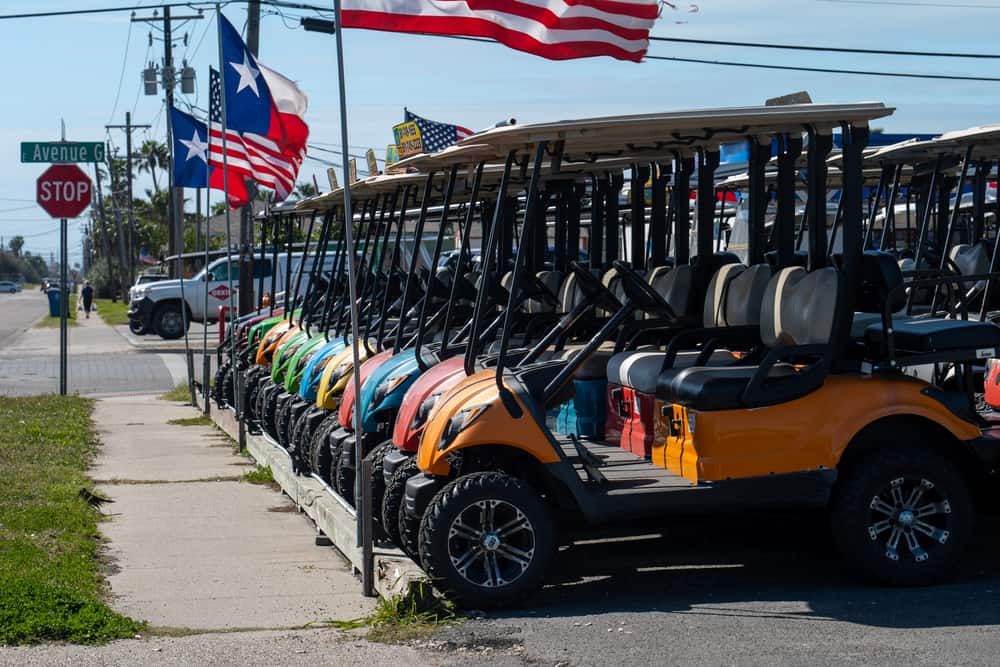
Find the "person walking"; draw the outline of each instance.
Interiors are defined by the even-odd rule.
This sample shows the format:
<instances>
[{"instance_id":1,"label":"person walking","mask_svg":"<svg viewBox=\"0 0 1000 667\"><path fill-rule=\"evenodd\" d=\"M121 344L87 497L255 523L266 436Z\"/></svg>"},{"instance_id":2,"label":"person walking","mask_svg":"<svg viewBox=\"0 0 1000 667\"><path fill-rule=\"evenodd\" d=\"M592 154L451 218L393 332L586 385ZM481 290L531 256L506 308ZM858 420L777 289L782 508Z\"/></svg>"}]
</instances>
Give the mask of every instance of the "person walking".
<instances>
[{"instance_id":1,"label":"person walking","mask_svg":"<svg viewBox=\"0 0 1000 667\"><path fill-rule=\"evenodd\" d=\"M84 285L81 291L81 296L83 303L83 310L84 308L86 318L89 319L92 306L93 305L94 291L90 284L89 280L85 280Z\"/></svg>"}]
</instances>

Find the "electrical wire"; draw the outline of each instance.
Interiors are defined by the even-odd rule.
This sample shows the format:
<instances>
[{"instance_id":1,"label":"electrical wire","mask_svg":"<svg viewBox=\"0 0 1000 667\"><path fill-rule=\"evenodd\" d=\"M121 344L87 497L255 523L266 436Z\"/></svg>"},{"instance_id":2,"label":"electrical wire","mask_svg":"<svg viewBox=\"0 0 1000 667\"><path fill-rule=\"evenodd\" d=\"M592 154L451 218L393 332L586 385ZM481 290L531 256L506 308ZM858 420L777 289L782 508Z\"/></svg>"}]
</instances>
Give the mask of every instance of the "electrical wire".
<instances>
[{"instance_id":1,"label":"electrical wire","mask_svg":"<svg viewBox=\"0 0 1000 667\"><path fill-rule=\"evenodd\" d=\"M1000 54L986 53L918 51L819 46L733 41L654 36L650 36L650 41L666 42L687 44L780 50L789 50L838 53L924 57L975 59L1000 59Z\"/></svg>"},{"instance_id":2,"label":"electrical wire","mask_svg":"<svg viewBox=\"0 0 1000 667\"><path fill-rule=\"evenodd\" d=\"M876 71L781 65L776 65L678 57L658 56L646 54L645 59L722 66L791 71L851 75L871 76L891 78L911 78L927 80L964 81L987 82L1000 82L1000 77L970 76L954 75Z\"/></svg>"},{"instance_id":3,"label":"electrical wire","mask_svg":"<svg viewBox=\"0 0 1000 667\"><path fill-rule=\"evenodd\" d=\"M916 7L922 7L944 9L960 8L965 9L984 9L993 10L1000 9L1000 5L992 4L950 3L934 2L905 2L901 0L821 0L819 1L837 4L887 5L893 6Z\"/></svg>"},{"instance_id":4,"label":"electrical wire","mask_svg":"<svg viewBox=\"0 0 1000 667\"><path fill-rule=\"evenodd\" d=\"M112 123L115 114L117 110L123 86L126 68L128 60L133 23L130 21L128 25L128 29L125 48L124 51L120 75L112 111L109 116L108 124Z\"/></svg>"}]
</instances>

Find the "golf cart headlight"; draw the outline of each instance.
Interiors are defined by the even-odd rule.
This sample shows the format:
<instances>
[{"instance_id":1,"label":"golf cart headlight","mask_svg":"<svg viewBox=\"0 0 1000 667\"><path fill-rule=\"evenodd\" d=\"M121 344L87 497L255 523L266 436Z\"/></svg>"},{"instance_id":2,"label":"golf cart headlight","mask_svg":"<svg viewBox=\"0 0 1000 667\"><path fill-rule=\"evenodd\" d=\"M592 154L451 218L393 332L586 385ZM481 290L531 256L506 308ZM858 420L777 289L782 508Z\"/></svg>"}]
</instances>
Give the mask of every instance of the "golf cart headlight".
<instances>
[{"instance_id":1,"label":"golf cart headlight","mask_svg":"<svg viewBox=\"0 0 1000 667\"><path fill-rule=\"evenodd\" d=\"M404 374L390 377L385 380L377 387L373 398L372 405L375 405L401 385L408 377L408 375Z\"/></svg>"},{"instance_id":2,"label":"golf cart headlight","mask_svg":"<svg viewBox=\"0 0 1000 667\"><path fill-rule=\"evenodd\" d=\"M692 436L695 434L696 422L696 416L694 413L688 412L687 419L688 431Z\"/></svg>"},{"instance_id":3,"label":"golf cart headlight","mask_svg":"<svg viewBox=\"0 0 1000 667\"><path fill-rule=\"evenodd\" d=\"M416 429L426 422L433 408L441 394L440 393L436 393L424 400L419 407L410 426L411 429Z\"/></svg>"},{"instance_id":4,"label":"golf cart headlight","mask_svg":"<svg viewBox=\"0 0 1000 667\"><path fill-rule=\"evenodd\" d=\"M335 385L349 372L352 367L352 362L348 361L341 364L336 368L331 377L331 385Z\"/></svg>"},{"instance_id":5,"label":"golf cart headlight","mask_svg":"<svg viewBox=\"0 0 1000 667\"><path fill-rule=\"evenodd\" d=\"M489 404L482 404L461 410L451 418L440 439L437 446L438 450L443 450L452 442L457 435L470 426L481 417L484 412L489 408Z\"/></svg>"}]
</instances>

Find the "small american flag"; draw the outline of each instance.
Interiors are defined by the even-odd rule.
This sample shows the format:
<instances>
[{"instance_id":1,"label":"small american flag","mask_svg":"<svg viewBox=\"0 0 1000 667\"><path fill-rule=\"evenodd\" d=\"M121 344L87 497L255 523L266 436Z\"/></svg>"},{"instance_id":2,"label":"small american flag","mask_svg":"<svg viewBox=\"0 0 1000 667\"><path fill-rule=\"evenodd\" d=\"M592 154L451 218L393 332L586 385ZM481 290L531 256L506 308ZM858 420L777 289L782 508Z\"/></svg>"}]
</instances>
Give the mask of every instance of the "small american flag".
<instances>
[{"instance_id":1,"label":"small american flag","mask_svg":"<svg viewBox=\"0 0 1000 667\"><path fill-rule=\"evenodd\" d=\"M456 125L438 122L421 117L404 108L404 122L414 122L419 129L424 153L432 153L442 150L472 135L472 130Z\"/></svg>"}]
</instances>

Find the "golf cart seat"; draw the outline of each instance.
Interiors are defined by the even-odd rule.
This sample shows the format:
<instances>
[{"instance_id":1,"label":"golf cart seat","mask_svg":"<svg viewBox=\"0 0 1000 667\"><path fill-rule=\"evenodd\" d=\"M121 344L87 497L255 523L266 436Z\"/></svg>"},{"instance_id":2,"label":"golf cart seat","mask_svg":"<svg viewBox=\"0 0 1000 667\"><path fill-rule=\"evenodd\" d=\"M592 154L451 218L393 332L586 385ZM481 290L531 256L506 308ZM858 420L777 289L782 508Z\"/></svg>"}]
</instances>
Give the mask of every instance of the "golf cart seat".
<instances>
[{"instance_id":1,"label":"golf cart seat","mask_svg":"<svg viewBox=\"0 0 1000 667\"><path fill-rule=\"evenodd\" d=\"M989 272L990 260L988 251L983 243L978 243L974 245L964 244L956 244L949 253L949 258L963 276L985 274Z\"/></svg>"},{"instance_id":2,"label":"golf cart seat","mask_svg":"<svg viewBox=\"0 0 1000 667\"><path fill-rule=\"evenodd\" d=\"M919 355L934 355L936 361L959 361L995 357L1000 346L1000 327L988 322L984 322L939 318L918 318L893 323L893 340L898 354L910 356ZM864 338L869 358L878 359L883 358L884 333L882 323L871 324L866 330Z\"/></svg>"},{"instance_id":3,"label":"golf cart seat","mask_svg":"<svg viewBox=\"0 0 1000 667\"><path fill-rule=\"evenodd\" d=\"M777 273L769 282L763 296L760 314L760 339L773 351L786 352L759 366L699 367L665 370L660 374L657 384L657 397L667 403L680 404L699 411L738 409L783 403L805 395L821 386L826 375L825 363L804 365L801 369L785 360L796 358L796 348L814 357L819 349L829 346L833 332L833 321L841 280L837 269L828 267L809 272L800 267L788 267Z\"/></svg>"},{"instance_id":4,"label":"golf cart seat","mask_svg":"<svg viewBox=\"0 0 1000 667\"><path fill-rule=\"evenodd\" d=\"M560 293L560 286L563 281L563 277L561 273L557 271L541 271L536 274L539 280L552 294L557 295ZM556 312L556 306L552 304L533 298L527 301L526 310L529 313L551 313Z\"/></svg>"},{"instance_id":5,"label":"golf cart seat","mask_svg":"<svg viewBox=\"0 0 1000 667\"><path fill-rule=\"evenodd\" d=\"M725 264L717 270L708 286L703 313L703 326L708 328L755 325L759 322L760 306L767 284L771 277L771 267L765 263L747 268L740 264ZM642 393L654 394L666 354L660 350L623 351L612 357L607 366L607 376L610 383L632 388ZM672 368L686 368L692 366L700 355L698 351L678 353ZM735 361L730 351L720 350L713 353L707 364L711 366L723 365Z\"/></svg>"}]
</instances>

